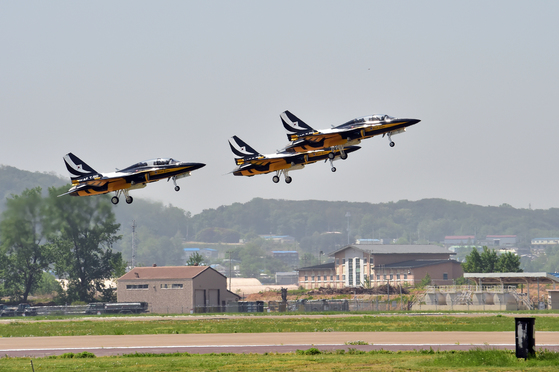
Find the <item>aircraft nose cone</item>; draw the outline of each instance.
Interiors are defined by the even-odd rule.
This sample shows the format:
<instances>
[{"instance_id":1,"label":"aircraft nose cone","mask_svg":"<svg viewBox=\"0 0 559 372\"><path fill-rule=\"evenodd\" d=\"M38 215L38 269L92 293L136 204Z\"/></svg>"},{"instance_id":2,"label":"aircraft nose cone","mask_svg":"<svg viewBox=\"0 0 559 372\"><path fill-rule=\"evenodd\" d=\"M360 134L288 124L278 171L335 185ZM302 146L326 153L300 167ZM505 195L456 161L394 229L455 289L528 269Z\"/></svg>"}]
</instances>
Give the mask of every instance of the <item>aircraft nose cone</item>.
<instances>
[{"instance_id":1,"label":"aircraft nose cone","mask_svg":"<svg viewBox=\"0 0 559 372\"><path fill-rule=\"evenodd\" d=\"M409 123L409 125L413 125L418 123L422 120L418 119L403 119Z\"/></svg>"},{"instance_id":2,"label":"aircraft nose cone","mask_svg":"<svg viewBox=\"0 0 559 372\"><path fill-rule=\"evenodd\" d=\"M203 163L183 163L186 165L190 166L192 171L195 170L199 169L207 165Z\"/></svg>"}]
</instances>

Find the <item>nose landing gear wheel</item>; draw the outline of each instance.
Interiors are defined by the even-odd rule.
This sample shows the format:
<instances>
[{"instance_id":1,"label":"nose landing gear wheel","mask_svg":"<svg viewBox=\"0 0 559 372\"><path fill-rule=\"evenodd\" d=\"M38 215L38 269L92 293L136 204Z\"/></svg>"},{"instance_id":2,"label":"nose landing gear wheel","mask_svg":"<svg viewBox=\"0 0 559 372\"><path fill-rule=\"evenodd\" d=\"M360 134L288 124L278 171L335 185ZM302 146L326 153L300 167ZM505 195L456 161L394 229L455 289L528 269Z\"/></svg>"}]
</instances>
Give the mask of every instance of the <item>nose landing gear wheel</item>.
<instances>
[{"instance_id":1,"label":"nose landing gear wheel","mask_svg":"<svg viewBox=\"0 0 559 372\"><path fill-rule=\"evenodd\" d=\"M389 147L394 147L395 145L396 144L392 141L392 143L391 141L389 145L391 146Z\"/></svg>"},{"instance_id":2,"label":"nose landing gear wheel","mask_svg":"<svg viewBox=\"0 0 559 372\"><path fill-rule=\"evenodd\" d=\"M292 182L292 177L289 176L285 178L285 182L288 184Z\"/></svg>"},{"instance_id":3,"label":"nose landing gear wheel","mask_svg":"<svg viewBox=\"0 0 559 372\"><path fill-rule=\"evenodd\" d=\"M340 154L340 158L343 160L347 159L348 156L345 152Z\"/></svg>"},{"instance_id":4,"label":"nose landing gear wheel","mask_svg":"<svg viewBox=\"0 0 559 372\"><path fill-rule=\"evenodd\" d=\"M278 176L273 176L272 180L274 183L278 183L280 179Z\"/></svg>"},{"instance_id":5,"label":"nose landing gear wheel","mask_svg":"<svg viewBox=\"0 0 559 372\"><path fill-rule=\"evenodd\" d=\"M180 189L180 187L179 186L175 186L174 190L178 192Z\"/></svg>"},{"instance_id":6,"label":"nose landing gear wheel","mask_svg":"<svg viewBox=\"0 0 559 372\"><path fill-rule=\"evenodd\" d=\"M111 198L111 202L115 205L119 203L119 198L117 196L114 196Z\"/></svg>"},{"instance_id":7,"label":"nose landing gear wheel","mask_svg":"<svg viewBox=\"0 0 559 372\"><path fill-rule=\"evenodd\" d=\"M126 198L126 202L127 204L131 204L133 202L133 198L131 196L127 196Z\"/></svg>"},{"instance_id":8,"label":"nose landing gear wheel","mask_svg":"<svg viewBox=\"0 0 559 372\"><path fill-rule=\"evenodd\" d=\"M336 172L336 168L334 167L332 167L331 170L332 172Z\"/></svg>"}]
</instances>

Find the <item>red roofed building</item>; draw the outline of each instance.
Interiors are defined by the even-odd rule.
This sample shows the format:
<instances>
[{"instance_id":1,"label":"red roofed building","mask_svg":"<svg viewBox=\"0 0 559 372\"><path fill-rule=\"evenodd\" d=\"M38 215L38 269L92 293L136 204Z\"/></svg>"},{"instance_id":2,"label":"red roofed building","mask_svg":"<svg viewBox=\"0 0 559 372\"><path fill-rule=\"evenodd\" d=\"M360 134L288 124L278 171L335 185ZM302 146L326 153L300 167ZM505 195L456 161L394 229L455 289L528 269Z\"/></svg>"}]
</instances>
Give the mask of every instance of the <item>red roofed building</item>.
<instances>
[{"instance_id":1,"label":"red roofed building","mask_svg":"<svg viewBox=\"0 0 559 372\"><path fill-rule=\"evenodd\" d=\"M117 290L117 302L145 302L149 304L148 310L153 313L190 313L195 312L197 308L217 308L213 311L222 311L228 302L237 301L241 297L227 290L227 277L208 266L157 266L155 267L136 267L118 279Z\"/></svg>"}]
</instances>

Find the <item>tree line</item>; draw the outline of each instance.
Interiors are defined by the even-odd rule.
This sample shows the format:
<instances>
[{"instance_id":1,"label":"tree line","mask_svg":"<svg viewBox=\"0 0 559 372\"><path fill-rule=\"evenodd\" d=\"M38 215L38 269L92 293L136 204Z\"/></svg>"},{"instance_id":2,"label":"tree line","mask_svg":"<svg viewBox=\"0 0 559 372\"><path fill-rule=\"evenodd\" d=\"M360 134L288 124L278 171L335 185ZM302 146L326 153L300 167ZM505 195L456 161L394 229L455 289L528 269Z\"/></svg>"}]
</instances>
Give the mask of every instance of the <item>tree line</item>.
<instances>
[{"instance_id":1,"label":"tree line","mask_svg":"<svg viewBox=\"0 0 559 372\"><path fill-rule=\"evenodd\" d=\"M187 219L192 237L207 229L222 229L235 231L246 241L258 235L266 234L294 236L303 250L308 251L321 244L339 244L359 238L370 239L383 239L386 244L397 240L400 244L429 243L442 242L447 235L475 235L478 239L484 239L488 235L517 235L518 247L529 248L532 238L554 236L559 236L559 208L544 210L518 209L506 204L499 206L482 206L440 199L425 199L417 201L404 200L393 202L374 204L363 202L354 202L305 200L299 201L255 198L247 203L239 203L206 210ZM336 232L338 236L323 237L322 235ZM211 239L216 239L216 235L211 235ZM204 237L208 234L200 234L199 237Z\"/></svg>"},{"instance_id":2,"label":"tree line","mask_svg":"<svg viewBox=\"0 0 559 372\"><path fill-rule=\"evenodd\" d=\"M110 201L107 196L93 197L57 197L67 191L67 186L48 188L48 195L43 195L41 187L26 189L19 195L12 195L6 199L6 203L0 222L0 293L17 301L27 301L29 295L38 289L53 274L66 281L66 288L58 287L58 298L59 302L91 301L98 297L107 301L117 300L115 290L104 283L108 280L123 275L125 271L125 263L120 252L113 252L113 244L121 238L117 233L120 226L116 221Z\"/></svg>"},{"instance_id":3,"label":"tree line","mask_svg":"<svg viewBox=\"0 0 559 372\"><path fill-rule=\"evenodd\" d=\"M507 252L499 255L494 249L490 249L486 246L484 246L481 253L475 248L473 248L470 254L466 256L465 261L462 265L464 272L469 273L495 273L516 272L520 272L524 271L520 267L520 257L510 252Z\"/></svg>"}]
</instances>

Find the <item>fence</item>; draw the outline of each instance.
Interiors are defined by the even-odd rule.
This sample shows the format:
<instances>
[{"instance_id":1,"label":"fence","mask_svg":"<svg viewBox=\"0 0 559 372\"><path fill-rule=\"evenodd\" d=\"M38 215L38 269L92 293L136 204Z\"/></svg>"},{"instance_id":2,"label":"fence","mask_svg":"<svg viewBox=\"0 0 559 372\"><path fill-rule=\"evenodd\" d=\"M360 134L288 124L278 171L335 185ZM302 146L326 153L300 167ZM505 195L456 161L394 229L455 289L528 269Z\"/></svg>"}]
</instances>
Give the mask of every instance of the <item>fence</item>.
<instances>
[{"instance_id":1,"label":"fence","mask_svg":"<svg viewBox=\"0 0 559 372\"><path fill-rule=\"evenodd\" d=\"M84 314L89 305L62 305L60 306L38 306L33 308L37 313L37 315L73 315Z\"/></svg>"},{"instance_id":2,"label":"fence","mask_svg":"<svg viewBox=\"0 0 559 372\"><path fill-rule=\"evenodd\" d=\"M275 312L344 312L369 311L409 310L411 307L411 302L399 299L392 301L378 300L380 299L366 301L364 300L303 300L282 302L274 301L269 301L266 306L266 302L260 301L251 302L249 301L242 301L231 303L226 306L199 306L195 308L194 313L214 313L218 312L231 313L252 313Z\"/></svg>"}]
</instances>

